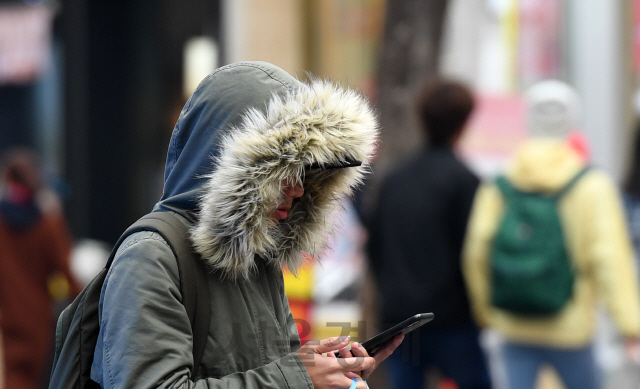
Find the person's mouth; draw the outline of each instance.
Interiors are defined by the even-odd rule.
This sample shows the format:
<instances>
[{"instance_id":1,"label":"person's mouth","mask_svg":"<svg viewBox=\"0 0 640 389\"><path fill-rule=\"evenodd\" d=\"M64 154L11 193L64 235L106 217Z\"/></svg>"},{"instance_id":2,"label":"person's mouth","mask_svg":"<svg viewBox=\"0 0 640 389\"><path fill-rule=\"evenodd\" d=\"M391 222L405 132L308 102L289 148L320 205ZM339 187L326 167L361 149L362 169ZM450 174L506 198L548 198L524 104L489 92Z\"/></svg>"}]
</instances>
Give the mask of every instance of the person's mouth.
<instances>
[{"instance_id":1,"label":"person's mouth","mask_svg":"<svg viewBox=\"0 0 640 389\"><path fill-rule=\"evenodd\" d=\"M286 219L287 216L290 209L290 206L285 206L287 207L283 207L276 209L276 214L278 219L281 220Z\"/></svg>"}]
</instances>

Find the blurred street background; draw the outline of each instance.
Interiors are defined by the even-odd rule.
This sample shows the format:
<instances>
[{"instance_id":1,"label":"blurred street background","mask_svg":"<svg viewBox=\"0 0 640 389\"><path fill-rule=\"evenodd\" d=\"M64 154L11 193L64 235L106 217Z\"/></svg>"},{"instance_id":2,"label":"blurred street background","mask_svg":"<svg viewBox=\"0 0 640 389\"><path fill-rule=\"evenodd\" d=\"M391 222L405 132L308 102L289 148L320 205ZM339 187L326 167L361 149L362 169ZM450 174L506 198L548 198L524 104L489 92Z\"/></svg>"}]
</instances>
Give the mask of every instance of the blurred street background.
<instances>
[{"instance_id":1,"label":"blurred street background","mask_svg":"<svg viewBox=\"0 0 640 389\"><path fill-rule=\"evenodd\" d=\"M457 152L482 179L490 179L503 168L518 144L526 137L523 91L537 81L552 78L570 83L582 98L580 133L593 165L606 170L620 186L630 169L640 105L640 0L123 0L103 1L63 0L0 0L0 153L16 146L31 147L41 156L45 181L58 197L75 243L70 267L81 284L97 272L110 249L124 229L152 208L161 195L166 151L173 127L187 98L204 76L219 66L241 60L269 61L302 79L311 76L329 78L362 91L374 103L381 123L381 143L369 184L374 189L386 172L423 142L413 101L419 86L437 74L463 80L476 93L477 105ZM300 321L299 331L304 339L318 339L345 333L363 337L375 334L375 291L369 278L363 248L367 235L351 202L346 202L341 231L320 265L309 265L299 277L285 276L293 313ZM608 317L603 312L596 343L597 357L605 388L640 388L640 366L629 362ZM488 331L482 334L483 345L490 362L499 360L501 337ZM552 371L545 369L537 381L540 389L563 388ZM383 367L368 381L372 389L389 388ZM444 389L456 387L434 375L428 387ZM494 386L502 389L501 365L493 362ZM366 212L373 200L365 196L357 204Z\"/></svg>"}]
</instances>

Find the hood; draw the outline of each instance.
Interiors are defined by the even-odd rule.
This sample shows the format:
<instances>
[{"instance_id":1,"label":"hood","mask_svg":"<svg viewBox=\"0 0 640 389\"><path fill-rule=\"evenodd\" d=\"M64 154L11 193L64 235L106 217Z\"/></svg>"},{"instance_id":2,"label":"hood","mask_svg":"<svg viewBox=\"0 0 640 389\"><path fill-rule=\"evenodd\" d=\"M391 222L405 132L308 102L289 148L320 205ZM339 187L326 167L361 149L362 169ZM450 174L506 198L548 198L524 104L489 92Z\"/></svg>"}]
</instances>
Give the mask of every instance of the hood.
<instances>
[{"instance_id":1,"label":"hood","mask_svg":"<svg viewBox=\"0 0 640 389\"><path fill-rule=\"evenodd\" d=\"M377 123L372 110L365 98L354 91L318 79L302 83L274 65L262 62L243 62L222 67L204 79L186 104L172 134L165 172L165 186L163 196L155 210L172 210L182 214L194 222L191 232L192 243L209 267L220 271L229 278L246 277L256 266L256 260L263 260L275 266L285 266L294 273L303 260L303 252L318 256L326 246L327 236L332 230L329 215L362 179L374 150L377 134ZM294 201L286 219L278 222L266 216L282 201L280 183L285 177L303 181L304 195ZM352 166L361 163L358 167L336 168L340 166Z\"/></svg>"},{"instance_id":2,"label":"hood","mask_svg":"<svg viewBox=\"0 0 640 389\"><path fill-rule=\"evenodd\" d=\"M583 168L584 162L580 155L566 143L561 140L553 138L535 138L526 141L519 147L515 154L512 162L506 173L507 178L518 188L524 191L547 192L553 192L561 188Z\"/></svg>"}]
</instances>

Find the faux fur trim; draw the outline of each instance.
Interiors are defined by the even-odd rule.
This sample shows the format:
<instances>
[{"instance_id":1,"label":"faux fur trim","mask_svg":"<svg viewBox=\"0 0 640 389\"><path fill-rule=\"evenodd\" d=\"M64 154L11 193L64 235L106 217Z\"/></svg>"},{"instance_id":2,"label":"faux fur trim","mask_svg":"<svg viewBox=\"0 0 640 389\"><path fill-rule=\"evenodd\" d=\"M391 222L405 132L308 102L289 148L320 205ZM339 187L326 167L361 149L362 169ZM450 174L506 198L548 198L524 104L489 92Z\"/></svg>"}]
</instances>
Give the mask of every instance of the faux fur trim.
<instances>
[{"instance_id":1,"label":"faux fur trim","mask_svg":"<svg viewBox=\"0 0 640 389\"><path fill-rule=\"evenodd\" d=\"M200 200L198 221L191 232L193 244L207 264L230 278L247 277L256 266L256 257L262 257L271 264L284 266L295 273L303 259L303 252L316 256L327 246L327 236L332 230L329 214L337 208L345 195L351 194L369 168L369 160L374 152L378 129L377 120L366 99L357 92L320 80L312 80L310 84L302 84L282 97L273 96L264 111L252 109L246 113L240 126L231 130L221 142L221 155L216 159L214 171L207 176L206 188ZM305 191L302 197L295 200L287 218L277 223L266 215L280 203L281 195L280 183L285 177L303 181ZM328 165L348 160L362 161L362 166L336 169L304 169L312 164Z\"/></svg>"}]
</instances>

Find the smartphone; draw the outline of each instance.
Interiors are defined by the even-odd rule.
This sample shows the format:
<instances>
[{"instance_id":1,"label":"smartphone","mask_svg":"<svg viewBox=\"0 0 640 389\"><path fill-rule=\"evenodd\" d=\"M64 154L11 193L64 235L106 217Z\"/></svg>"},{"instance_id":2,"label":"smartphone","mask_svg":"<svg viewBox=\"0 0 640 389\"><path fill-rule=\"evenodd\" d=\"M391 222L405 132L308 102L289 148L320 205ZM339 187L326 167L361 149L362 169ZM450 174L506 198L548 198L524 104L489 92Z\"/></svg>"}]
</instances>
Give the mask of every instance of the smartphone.
<instances>
[{"instance_id":1,"label":"smartphone","mask_svg":"<svg viewBox=\"0 0 640 389\"><path fill-rule=\"evenodd\" d=\"M361 344L370 356L374 356L377 351L388 343L396 336L400 334L406 334L418 328L434 319L434 313L421 313L415 315L363 342ZM337 350L335 354L339 357Z\"/></svg>"}]
</instances>

